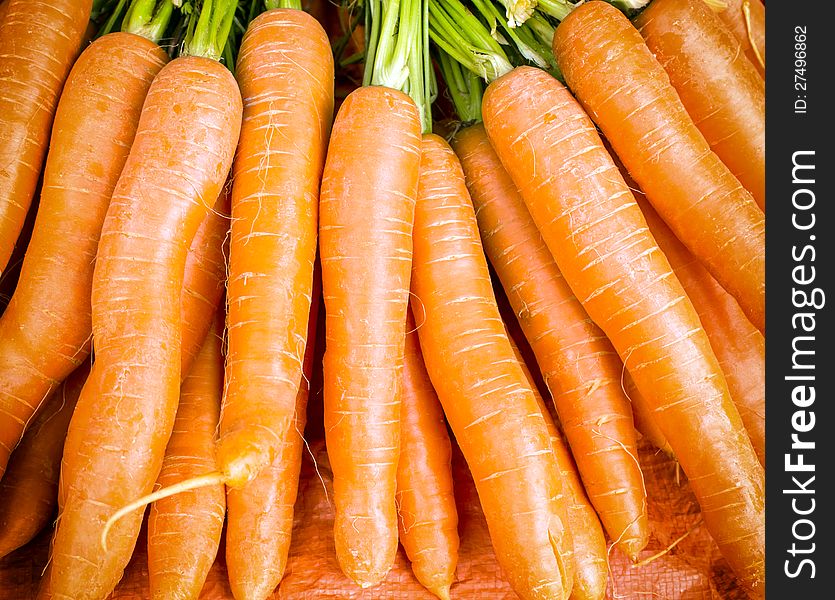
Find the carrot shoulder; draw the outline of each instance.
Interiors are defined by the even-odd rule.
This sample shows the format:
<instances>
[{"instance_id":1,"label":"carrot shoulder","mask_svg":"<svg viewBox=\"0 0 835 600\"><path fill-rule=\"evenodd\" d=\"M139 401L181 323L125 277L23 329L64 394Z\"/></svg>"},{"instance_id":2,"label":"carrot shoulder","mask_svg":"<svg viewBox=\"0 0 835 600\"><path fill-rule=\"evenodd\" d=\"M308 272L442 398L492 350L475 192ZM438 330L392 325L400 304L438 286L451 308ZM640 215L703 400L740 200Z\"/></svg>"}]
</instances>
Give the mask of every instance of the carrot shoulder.
<instances>
[{"instance_id":1,"label":"carrot shoulder","mask_svg":"<svg viewBox=\"0 0 835 600\"><path fill-rule=\"evenodd\" d=\"M4 272L32 200L48 145L51 126L57 102L65 79L81 48L92 5L92 0L8 0L4 17L0 24L0 166L0 273Z\"/></svg>"},{"instance_id":2,"label":"carrot shoulder","mask_svg":"<svg viewBox=\"0 0 835 600\"><path fill-rule=\"evenodd\" d=\"M190 243L210 208L204 199L217 198L230 168L240 125L241 101L237 85L229 71L211 59L189 55L166 64L154 80L146 98L134 143L114 192L102 232L93 280L92 317L97 366L82 392L68 432L61 475L60 517L54 540L49 585L52 594L94 598L108 594L118 581L135 545L143 513L135 510L113 526L105 553L100 545L105 523L119 509L151 491L156 481L175 417L180 385L180 299L185 261Z\"/></svg>"},{"instance_id":3,"label":"carrot shoulder","mask_svg":"<svg viewBox=\"0 0 835 600\"><path fill-rule=\"evenodd\" d=\"M142 106L151 81L167 61L166 53L151 41L132 34L118 32L104 36L89 46L74 64L58 102L36 220L15 293L0 320L0 478L9 455L41 402L89 355L92 329L90 299L94 266L99 237L109 202L133 140Z\"/></svg>"},{"instance_id":4,"label":"carrot shoulder","mask_svg":"<svg viewBox=\"0 0 835 600\"><path fill-rule=\"evenodd\" d=\"M497 557L512 587L523 599L568 598L573 584L572 543L567 521L566 501L546 426L533 393L510 345L497 307L472 205L467 191L461 166L451 148L439 136L427 135L423 137L420 182L415 221L412 304L426 367L456 438L473 475Z\"/></svg>"},{"instance_id":5,"label":"carrot shoulder","mask_svg":"<svg viewBox=\"0 0 835 600\"><path fill-rule=\"evenodd\" d=\"M578 6L557 27L553 44L554 53L569 87L604 134L654 207L682 241L728 292L736 297L748 318L764 332L765 299L764 270L764 215L753 199L709 146L682 104L667 75L636 29L621 12L608 3L595 0Z\"/></svg>"},{"instance_id":6,"label":"carrot shoulder","mask_svg":"<svg viewBox=\"0 0 835 600\"><path fill-rule=\"evenodd\" d=\"M397 474L397 496L399 536L414 573L420 583L439 598L448 599L457 564L459 541L457 526L458 522L451 469L451 446L442 409L428 375L420 349L416 324L409 310L404 353L403 390L401 404L401 451Z\"/></svg>"},{"instance_id":7,"label":"carrot shoulder","mask_svg":"<svg viewBox=\"0 0 835 600\"><path fill-rule=\"evenodd\" d=\"M453 144L461 160L476 213L485 250L504 288L519 323L534 352L546 383L553 396L557 412L590 498L610 536L630 557L635 558L648 542L649 528L646 511L646 494L638 462L632 408L621 386L622 362L604 333L595 325L574 295L542 239L516 187L492 148L482 125L475 125L459 131Z\"/></svg>"},{"instance_id":8,"label":"carrot shoulder","mask_svg":"<svg viewBox=\"0 0 835 600\"><path fill-rule=\"evenodd\" d=\"M393 564L397 547L396 476L400 445L400 400L412 249L412 232L420 159L420 117L415 103L403 93L384 86L369 86L352 91L340 107L333 128L323 177L320 205L320 249L326 317L326 350L324 356L324 415L327 447L334 475L335 531L336 554L344 574L365 588L382 580Z\"/></svg>"},{"instance_id":9,"label":"carrot shoulder","mask_svg":"<svg viewBox=\"0 0 835 600\"><path fill-rule=\"evenodd\" d=\"M651 234L637 204L590 121L569 91L550 75L538 69L520 67L488 85L483 102L484 123L494 148L517 187L563 275L590 316L608 336L654 413L658 423L688 477L700 503L704 521L744 588L758 598L764 593L764 475L729 393L727 384L697 314Z\"/></svg>"},{"instance_id":10,"label":"carrot shoulder","mask_svg":"<svg viewBox=\"0 0 835 600\"><path fill-rule=\"evenodd\" d=\"M703 0L655 0L636 18L635 23L648 46L668 75L684 106L712 149L752 195L760 208L765 210L765 85L756 69L741 51L739 42Z\"/></svg>"}]
</instances>

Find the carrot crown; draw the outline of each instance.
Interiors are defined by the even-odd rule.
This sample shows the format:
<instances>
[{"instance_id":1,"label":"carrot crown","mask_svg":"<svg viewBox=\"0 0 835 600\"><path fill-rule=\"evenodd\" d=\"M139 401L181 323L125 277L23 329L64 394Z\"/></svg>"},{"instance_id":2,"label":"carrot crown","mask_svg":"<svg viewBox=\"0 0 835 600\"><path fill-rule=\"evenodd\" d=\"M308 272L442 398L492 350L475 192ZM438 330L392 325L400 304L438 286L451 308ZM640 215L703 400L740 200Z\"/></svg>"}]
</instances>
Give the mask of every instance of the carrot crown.
<instances>
[{"instance_id":1,"label":"carrot crown","mask_svg":"<svg viewBox=\"0 0 835 600\"><path fill-rule=\"evenodd\" d=\"M429 36L428 30L429 16L428 5L425 0L366 0L365 5L366 35L366 52L363 85L381 85L402 91L411 97L419 109L423 131L431 132L431 104L436 94L434 77L428 52Z\"/></svg>"},{"instance_id":2,"label":"carrot crown","mask_svg":"<svg viewBox=\"0 0 835 600\"><path fill-rule=\"evenodd\" d=\"M194 11L189 15L187 29L183 44L179 54L183 56L200 56L216 60L220 60L227 42L233 24L238 3L238 0L202 0Z\"/></svg>"},{"instance_id":3,"label":"carrot crown","mask_svg":"<svg viewBox=\"0 0 835 600\"><path fill-rule=\"evenodd\" d=\"M116 23L121 20L121 24L118 28L122 31L144 37L155 43L159 44L168 29L175 7L173 0L131 0L129 4L126 0L119 0L114 4L102 0L99 4L99 10L97 15L109 15L98 31L96 37L100 37L113 31L117 28Z\"/></svg>"}]
</instances>

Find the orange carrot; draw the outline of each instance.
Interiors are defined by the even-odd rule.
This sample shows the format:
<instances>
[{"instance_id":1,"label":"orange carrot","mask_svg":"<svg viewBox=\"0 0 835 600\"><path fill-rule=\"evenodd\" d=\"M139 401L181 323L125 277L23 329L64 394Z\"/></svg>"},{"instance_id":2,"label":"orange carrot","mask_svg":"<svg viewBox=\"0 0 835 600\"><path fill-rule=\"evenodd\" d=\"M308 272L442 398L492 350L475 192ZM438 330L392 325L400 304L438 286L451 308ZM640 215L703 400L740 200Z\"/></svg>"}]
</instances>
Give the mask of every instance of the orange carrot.
<instances>
[{"instance_id":1,"label":"orange carrot","mask_svg":"<svg viewBox=\"0 0 835 600\"><path fill-rule=\"evenodd\" d=\"M421 352L414 318L409 310L407 317L401 407L401 451L397 474L397 499L399 536L416 578L425 587L440 599L448 599L457 564L459 541L457 526L458 522L451 469L451 448L443 412L426 370Z\"/></svg>"},{"instance_id":2,"label":"orange carrot","mask_svg":"<svg viewBox=\"0 0 835 600\"><path fill-rule=\"evenodd\" d=\"M359 87L348 96L340 108L334 124L323 177L320 205L320 248L326 316L326 351L324 357L324 412L327 447L334 476L335 539L338 561L346 575L364 588L380 582L392 566L397 548L396 475L400 444L400 399L412 249L412 229L420 159L420 118L416 105L407 95L385 86Z\"/></svg>"},{"instance_id":3,"label":"orange carrot","mask_svg":"<svg viewBox=\"0 0 835 600\"><path fill-rule=\"evenodd\" d=\"M0 521L16 525L0 530L0 550L28 542L48 522L57 504L57 487L64 442L76 401L90 369L85 362L54 392L22 439L9 462L9 471L0 483L0 488L9 491L0 497ZM221 299L225 276L225 263L222 245L228 229L228 219L217 212L212 212L201 225L192 243L186 262L181 300L182 334L181 374L187 374L196 355L190 348L200 349L199 335L205 337ZM19 502L18 497L39 498L36 502ZM215 208L224 208L226 198L223 194Z\"/></svg>"},{"instance_id":4,"label":"orange carrot","mask_svg":"<svg viewBox=\"0 0 835 600\"><path fill-rule=\"evenodd\" d=\"M551 390L558 414L590 498L610 536L633 560L647 544L649 532L646 510L646 494L638 461L631 404L621 388L622 362L604 333L594 324L572 292L542 239L516 187L491 146L483 126L479 124L461 130L456 136L454 146L462 163L486 252L497 273L520 324L533 349L547 386Z\"/></svg>"},{"instance_id":5,"label":"orange carrot","mask_svg":"<svg viewBox=\"0 0 835 600\"><path fill-rule=\"evenodd\" d=\"M296 401L294 428L272 464L262 470L256 478L239 489L229 488L227 494L226 562L231 590L236 598L256 599L268 597L282 579L287 564L303 450L306 443L303 437L307 414L307 403L313 367L316 333L321 295L321 273L317 264L314 272L313 287L302 378Z\"/></svg>"},{"instance_id":6,"label":"orange carrot","mask_svg":"<svg viewBox=\"0 0 835 600\"><path fill-rule=\"evenodd\" d=\"M676 234L728 292L737 299L748 317L760 331L764 331L764 216L750 195L711 149L686 111L662 67L654 57L636 29L621 12L608 3L596 0L579 5L557 27L553 42L554 53L568 85L591 117L601 129L655 208Z\"/></svg>"},{"instance_id":7,"label":"orange carrot","mask_svg":"<svg viewBox=\"0 0 835 600\"><path fill-rule=\"evenodd\" d=\"M765 5L761 0L725 0L726 7L718 12L719 16L733 33L742 46L743 51L750 61L754 64L761 76L765 76Z\"/></svg>"},{"instance_id":8,"label":"orange carrot","mask_svg":"<svg viewBox=\"0 0 835 600\"><path fill-rule=\"evenodd\" d=\"M122 32L106 35L89 46L74 64L58 103L36 220L15 293L0 321L0 477L12 451L41 402L89 355L92 329L90 299L94 266L100 232L110 199L134 137L141 108L152 79L167 61L166 53L150 40Z\"/></svg>"},{"instance_id":9,"label":"orange carrot","mask_svg":"<svg viewBox=\"0 0 835 600\"><path fill-rule=\"evenodd\" d=\"M599 600L605 597L608 577L608 558L606 541L600 521L587 496L575 463L561 435L545 401L534 383L533 377L510 333L508 337L514 350L517 359L530 385L546 423L552 448L568 499L567 521L572 534L574 557L574 571L575 577L570 600Z\"/></svg>"},{"instance_id":10,"label":"orange carrot","mask_svg":"<svg viewBox=\"0 0 835 600\"><path fill-rule=\"evenodd\" d=\"M151 598L198 598L217 553L226 509L224 485L218 484L162 499L152 504L149 510L147 548ZM215 448L223 384L223 358L221 348L224 313L219 313L181 387L176 419L156 484L163 487L216 469Z\"/></svg>"},{"instance_id":11,"label":"orange carrot","mask_svg":"<svg viewBox=\"0 0 835 600\"><path fill-rule=\"evenodd\" d=\"M457 440L473 474L498 561L516 593L525 599L568 598L573 584L572 543L567 521L567 504L543 416L510 345L496 304L473 210L460 164L452 150L440 137L430 134L423 137L419 193L415 217L412 304L427 371Z\"/></svg>"},{"instance_id":12,"label":"orange carrot","mask_svg":"<svg viewBox=\"0 0 835 600\"><path fill-rule=\"evenodd\" d=\"M154 79L145 101L133 145L114 192L103 227L93 279L92 318L97 364L79 399L66 439L59 494L60 516L54 540L47 590L57 597L96 598L106 596L118 582L134 548L143 514L137 510L113 526L105 553L101 547L105 524L120 507L151 491L160 470L166 444L172 429L179 395L181 340L180 297L186 256L190 243L209 210L205 199L217 197L229 171L240 127L241 97L231 73L214 60L199 56L185 56L168 63Z\"/></svg>"},{"instance_id":13,"label":"orange carrot","mask_svg":"<svg viewBox=\"0 0 835 600\"><path fill-rule=\"evenodd\" d=\"M80 50L92 6L92 0L8 0L0 26L0 140L0 256L0 275L5 269L33 197L47 147L57 101L66 77Z\"/></svg>"},{"instance_id":14,"label":"orange carrot","mask_svg":"<svg viewBox=\"0 0 835 600\"><path fill-rule=\"evenodd\" d=\"M78 368L51 396L13 454L6 475L0 483L0 558L30 541L47 523L53 515L56 504L61 455L68 425L82 387L90 370L87 362Z\"/></svg>"},{"instance_id":15,"label":"orange carrot","mask_svg":"<svg viewBox=\"0 0 835 600\"><path fill-rule=\"evenodd\" d=\"M739 42L703 0L654 0L634 21L649 48L667 73L684 106L712 149L751 194L761 209L765 210L765 88L763 80L741 51Z\"/></svg>"},{"instance_id":16,"label":"orange carrot","mask_svg":"<svg viewBox=\"0 0 835 600\"><path fill-rule=\"evenodd\" d=\"M625 392L630 399L632 405L635 427L638 432L657 448L670 456L674 456L673 451L663 432L659 428L657 423L647 402L636 386L632 378L627 371L624 375L623 379Z\"/></svg>"},{"instance_id":17,"label":"orange carrot","mask_svg":"<svg viewBox=\"0 0 835 600\"><path fill-rule=\"evenodd\" d=\"M764 582L764 475L727 388L727 384L697 314L663 253L659 250L630 191L601 141L593 124L564 85L543 71L521 66L488 85L481 108L490 141L519 190L543 238L571 288L588 313L610 339L650 407L692 485L707 526L743 587L756 597L762 597Z\"/></svg>"},{"instance_id":18,"label":"orange carrot","mask_svg":"<svg viewBox=\"0 0 835 600\"><path fill-rule=\"evenodd\" d=\"M696 310L727 381L731 396L738 410L761 464L765 465L765 338L745 317L738 304L711 276L674 235L642 195L636 192L635 197L652 233Z\"/></svg>"},{"instance_id":19,"label":"orange carrot","mask_svg":"<svg viewBox=\"0 0 835 600\"><path fill-rule=\"evenodd\" d=\"M200 225L192 241L185 263L183 277L183 286L180 300L182 321L181 346L181 377L185 377L202 348L222 299L226 284L228 247L230 223L229 215L230 207L230 187L228 183L223 188L213 208Z\"/></svg>"},{"instance_id":20,"label":"orange carrot","mask_svg":"<svg viewBox=\"0 0 835 600\"><path fill-rule=\"evenodd\" d=\"M245 105L244 122L234 169L228 307L229 347L218 456L220 470L227 475L227 485L238 487L253 479L260 470L272 464L290 436L294 435L294 415L303 362L317 234L317 193L324 157L332 104L333 65L326 36L315 19L298 10L274 10L256 17L243 39L238 62L238 74Z\"/></svg>"}]
</instances>

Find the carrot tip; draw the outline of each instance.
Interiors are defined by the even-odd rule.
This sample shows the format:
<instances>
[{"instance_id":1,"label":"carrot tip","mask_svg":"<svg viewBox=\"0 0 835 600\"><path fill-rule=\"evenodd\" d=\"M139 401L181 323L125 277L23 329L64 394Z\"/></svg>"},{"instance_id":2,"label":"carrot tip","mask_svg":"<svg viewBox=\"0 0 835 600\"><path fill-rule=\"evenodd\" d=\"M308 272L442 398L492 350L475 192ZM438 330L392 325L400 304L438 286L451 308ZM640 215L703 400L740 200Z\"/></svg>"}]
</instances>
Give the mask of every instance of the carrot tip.
<instances>
[{"instance_id":1,"label":"carrot tip","mask_svg":"<svg viewBox=\"0 0 835 600\"><path fill-rule=\"evenodd\" d=\"M428 590L441 600L450 600L450 585L445 585L443 586L438 586L430 588Z\"/></svg>"}]
</instances>

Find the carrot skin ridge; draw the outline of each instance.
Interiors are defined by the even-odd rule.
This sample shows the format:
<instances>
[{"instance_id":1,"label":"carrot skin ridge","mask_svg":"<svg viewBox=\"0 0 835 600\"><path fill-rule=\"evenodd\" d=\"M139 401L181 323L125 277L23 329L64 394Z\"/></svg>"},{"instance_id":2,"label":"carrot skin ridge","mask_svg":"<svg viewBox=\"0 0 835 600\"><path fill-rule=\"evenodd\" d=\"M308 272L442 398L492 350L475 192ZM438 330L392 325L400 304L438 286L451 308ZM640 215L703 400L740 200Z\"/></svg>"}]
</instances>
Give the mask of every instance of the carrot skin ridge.
<instances>
[{"instance_id":1,"label":"carrot skin ridge","mask_svg":"<svg viewBox=\"0 0 835 600\"><path fill-rule=\"evenodd\" d=\"M80 50L92 6L92 0L8 0L4 17L0 24L0 82L0 113L4 119L0 132L0 217L0 274L5 270L34 194L49 142L50 130L59 94L69 71Z\"/></svg>"},{"instance_id":2,"label":"carrot skin ridge","mask_svg":"<svg viewBox=\"0 0 835 600\"><path fill-rule=\"evenodd\" d=\"M306 443L303 436L307 418L307 404L313 368L316 334L321 294L321 274L318 263L314 266L314 280L302 379L297 397L294 435L289 436L273 464L262 470L256 478L241 488L227 488L227 504L229 511L226 534L226 560L230 584L234 596L250 600L269 597L283 577L288 559L303 450Z\"/></svg>"},{"instance_id":3,"label":"carrot skin ridge","mask_svg":"<svg viewBox=\"0 0 835 600\"><path fill-rule=\"evenodd\" d=\"M743 586L753 597L761 597L764 583L764 474L728 391L727 384L697 314L648 229L639 207L600 139L592 122L564 86L545 72L521 66L488 86L483 99L484 123L493 146L516 185L563 275L590 316L609 337L654 413L657 422L683 468L700 503L706 525Z\"/></svg>"},{"instance_id":4,"label":"carrot skin ridge","mask_svg":"<svg viewBox=\"0 0 835 600\"><path fill-rule=\"evenodd\" d=\"M118 522L110 532L107 554L100 551L103 526L115 511L151 491L160 470L166 444L171 434L179 396L181 333L180 301L185 261L191 241L210 208L205 200L217 198L231 166L241 121L241 97L231 72L215 61L198 57L182 57L169 62L154 79L146 99L133 145L113 195L102 232L94 274L92 300L97 370L84 386L67 434L59 491L60 517L54 539L48 592L88 599L106 596L118 582L136 542L144 511L136 511Z\"/></svg>"},{"instance_id":5,"label":"carrot skin ridge","mask_svg":"<svg viewBox=\"0 0 835 600\"><path fill-rule=\"evenodd\" d=\"M556 27L553 50L568 85L593 121L598 125L646 196L677 236L711 273L739 302L749 319L763 332L765 327L764 242L765 232L764 215L753 199L709 146L682 104L666 73L639 33L623 14L608 3L595 0L577 7Z\"/></svg>"},{"instance_id":6,"label":"carrot skin ridge","mask_svg":"<svg viewBox=\"0 0 835 600\"><path fill-rule=\"evenodd\" d=\"M42 401L89 356L92 329L90 301L94 264L100 233L110 199L133 140L144 98L154 76L168 60L164 51L148 40L131 34L113 33L92 43L74 64L57 105L36 220L15 293L0 320L0 478L10 455Z\"/></svg>"},{"instance_id":7,"label":"carrot skin ridge","mask_svg":"<svg viewBox=\"0 0 835 600\"><path fill-rule=\"evenodd\" d=\"M654 210L642 194L635 192L635 198L652 233L695 308L728 384L729 391L736 406L760 463L765 467L765 338L747 319L738 304L715 280L681 243Z\"/></svg>"},{"instance_id":8,"label":"carrot skin ridge","mask_svg":"<svg viewBox=\"0 0 835 600\"><path fill-rule=\"evenodd\" d=\"M423 137L420 184L415 220L412 304L426 368L455 437L473 474L497 558L514 590L523 598L568 598L573 584L572 542L567 523L567 505L544 419L510 345L496 302L472 204L457 157L443 139L431 134Z\"/></svg>"},{"instance_id":9,"label":"carrot skin ridge","mask_svg":"<svg viewBox=\"0 0 835 600\"><path fill-rule=\"evenodd\" d=\"M751 194L761 210L765 210L765 86L762 77L741 51L739 42L703 0L655 0L634 21L653 54L662 65L686 109L712 149Z\"/></svg>"},{"instance_id":10,"label":"carrot skin ridge","mask_svg":"<svg viewBox=\"0 0 835 600\"><path fill-rule=\"evenodd\" d=\"M148 518L147 549L151 598L197 598L217 553L226 510L224 485L220 484L193 490L159 500L150 506ZM205 339L201 350L182 383L175 422L155 487L164 487L203 473L216 470L215 446L223 384L223 358L221 348L224 318L219 314Z\"/></svg>"},{"instance_id":11,"label":"carrot skin ridge","mask_svg":"<svg viewBox=\"0 0 835 600\"><path fill-rule=\"evenodd\" d=\"M403 388L401 403L401 450L397 474L397 497L399 539L411 563L412 571L420 583L439 598L449 599L449 589L453 582L458 558L459 536L451 466L451 447L443 411L425 368L414 318L409 310L406 326L406 336L404 349Z\"/></svg>"},{"instance_id":12,"label":"carrot skin ridge","mask_svg":"<svg viewBox=\"0 0 835 600\"><path fill-rule=\"evenodd\" d=\"M485 250L500 279L518 321L536 356L582 476L585 488L611 538L617 541L627 555L634 558L647 544L649 534L643 478L638 463L632 407L621 386L622 362L604 333L592 321L569 287L539 233L515 185L492 148L482 125L478 124L458 131L454 145L463 166L469 191L473 201Z\"/></svg>"},{"instance_id":13,"label":"carrot skin ridge","mask_svg":"<svg viewBox=\"0 0 835 600\"><path fill-rule=\"evenodd\" d=\"M326 442L334 477L334 532L337 557L344 574L363 588L380 582L392 566L397 548L396 475L400 444L400 400L412 250L412 233L420 160L420 117L413 100L401 92L378 85L356 89L343 101L333 125L322 182L319 227L326 333L323 391Z\"/></svg>"}]
</instances>

